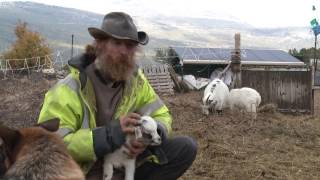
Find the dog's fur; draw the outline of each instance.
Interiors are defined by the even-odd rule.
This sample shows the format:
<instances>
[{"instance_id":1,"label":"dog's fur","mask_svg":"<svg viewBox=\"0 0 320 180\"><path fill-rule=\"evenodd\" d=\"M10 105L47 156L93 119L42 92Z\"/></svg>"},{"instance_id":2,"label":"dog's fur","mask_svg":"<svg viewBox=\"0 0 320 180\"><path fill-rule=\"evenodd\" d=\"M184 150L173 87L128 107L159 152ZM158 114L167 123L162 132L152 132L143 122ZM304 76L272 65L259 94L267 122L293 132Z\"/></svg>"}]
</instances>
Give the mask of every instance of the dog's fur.
<instances>
[{"instance_id":1,"label":"dog's fur","mask_svg":"<svg viewBox=\"0 0 320 180\"><path fill-rule=\"evenodd\" d=\"M136 159L129 158L128 156L129 150L123 145L122 147L112 153L105 156L104 161L104 180L111 180L111 179L113 175L113 167L119 168L120 167L125 167L125 180L134 180L135 166ZM140 121L139 122L140 125L136 127L136 134L134 135L128 135L126 138L126 142L129 143L132 139L141 138L142 142L146 145L152 145L150 146L160 145L161 143L161 138L157 132L157 124L154 119L149 116L142 116Z\"/></svg>"},{"instance_id":2,"label":"dog's fur","mask_svg":"<svg viewBox=\"0 0 320 180\"><path fill-rule=\"evenodd\" d=\"M37 127L24 128L17 130L12 129L2 125L0 125L0 158L0 179L11 180L85 180L84 176L80 168L68 153L64 143L60 137L52 131L56 131L59 126L59 120L55 119L46 122Z\"/></svg>"},{"instance_id":3,"label":"dog's fur","mask_svg":"<svg viewBox=\"0 0 320 180\"><path fill-rule=\"evenodd\" d=\"M9 167L10 163L9 161L8 154L9 153L4 143L4 142L0 137L0 179L2 175L5 174L5 173Z\"/></svg>"}]
</instances>

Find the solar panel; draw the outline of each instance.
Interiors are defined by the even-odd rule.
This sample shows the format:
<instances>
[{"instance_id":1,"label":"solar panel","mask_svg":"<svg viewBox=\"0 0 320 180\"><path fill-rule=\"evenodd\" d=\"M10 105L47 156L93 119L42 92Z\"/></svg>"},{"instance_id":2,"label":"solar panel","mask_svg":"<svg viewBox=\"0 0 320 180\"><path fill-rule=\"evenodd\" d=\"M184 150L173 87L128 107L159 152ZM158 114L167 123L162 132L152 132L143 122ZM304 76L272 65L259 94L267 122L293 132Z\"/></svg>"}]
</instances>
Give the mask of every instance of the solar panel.
<instances>
[{"instance_id":1,"label":"solar panel","mask_svg":"<svg viewBox=\"0 0 320 180\"><path fill-rule=\"evenodd\" d=\"M187 60L222 60L229 61L231 58L231 53L234 49L220 48L203 48L181 47L171 47L178 55L180 59ZM274 62L280 62L297 63L301 62L300 60L281 50L262 50L246 49L242 49L241 52L241 57L243 61L249 61Z\"/></svg>"}]
</instances>

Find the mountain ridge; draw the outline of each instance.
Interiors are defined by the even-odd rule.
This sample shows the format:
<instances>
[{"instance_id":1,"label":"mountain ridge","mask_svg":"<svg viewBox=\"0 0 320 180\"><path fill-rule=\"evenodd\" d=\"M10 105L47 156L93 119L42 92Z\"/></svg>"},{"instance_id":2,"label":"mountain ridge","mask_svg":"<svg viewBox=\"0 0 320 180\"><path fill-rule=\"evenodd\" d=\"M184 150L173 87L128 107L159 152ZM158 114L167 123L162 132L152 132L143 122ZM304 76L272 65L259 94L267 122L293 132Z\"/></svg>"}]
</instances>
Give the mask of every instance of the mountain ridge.
<instances>
[{"instance_id":1,"label":"mountain ridge","mask_svg":"<svg viewBox=\"0 0 320 180\"><path fill-rule=\"evenodd\" d=\"M308 27L264 28L256 28L248 24L239 21L233 20L206 18L191 18L164 16L149 17L133 16L138 28L147 32L150 37L150 43L145 47L149 49L173 46L214 47L233 48L234 44L234 33L241 33L241 44L242 48L258 49L279 49L286 50L294 48L308 48L312 47L314 42L312 33ZM0 2L0 52L8 48L15 41L14 28L19 20L28 23L28 27L33 30L41 33L43 36L54 49L58 49L71 48L71 36L73 33L75 47L83 47L87 44L92 42L92 38L87 31L89 26L99 27L102 19L103 15L87 11L44 4L31 2L20 2Z\"/></svg>"}]
</instances>

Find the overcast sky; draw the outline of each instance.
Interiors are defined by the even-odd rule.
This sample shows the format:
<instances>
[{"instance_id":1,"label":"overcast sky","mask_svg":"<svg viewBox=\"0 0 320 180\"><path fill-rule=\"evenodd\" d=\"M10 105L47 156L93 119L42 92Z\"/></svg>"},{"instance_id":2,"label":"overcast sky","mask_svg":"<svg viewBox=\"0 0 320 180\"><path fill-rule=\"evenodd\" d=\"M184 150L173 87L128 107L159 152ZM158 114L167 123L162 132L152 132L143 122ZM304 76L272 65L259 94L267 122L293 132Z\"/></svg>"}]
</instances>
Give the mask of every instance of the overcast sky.
<instances>
[{"instance_id":1,"label":"overcast sky","mask_svg":"<svg viewBox=\"0 0 320 180\"><path fill-rule=\"evenodd\" d=\"M218 18L231 19L237 19L250 24L256 27L275 27L298 26L310 26L310 21L314 18L320 18L320 0L30 0L32 1L47 4L75 8L103 14L112 11L124 11L134 16L143 16L160 15L177 16ZM314 4L316 8L316 11L312 11L312 7ZM5 1L14 1L12 0L0 0L0 2Z\"/></svg>"}]
</instances>

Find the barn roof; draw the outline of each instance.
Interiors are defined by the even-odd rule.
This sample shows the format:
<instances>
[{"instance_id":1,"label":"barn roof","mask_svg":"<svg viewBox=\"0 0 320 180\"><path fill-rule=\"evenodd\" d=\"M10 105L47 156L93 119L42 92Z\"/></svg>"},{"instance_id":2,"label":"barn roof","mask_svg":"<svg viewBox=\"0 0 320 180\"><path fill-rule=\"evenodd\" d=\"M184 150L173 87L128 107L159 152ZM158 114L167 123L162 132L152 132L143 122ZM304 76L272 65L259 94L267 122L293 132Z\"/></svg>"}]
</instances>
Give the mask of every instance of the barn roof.
<instances>
[{"instance_id":1,"label":"barn roof","mask_svg":"<svg viewBox=\"0 0 320 180\"><path fill-rule=\"evenodd\" d=\"M220 48L204 48L182 47L170 47L175 51L178 56L183 62L185 64L227 64L231 57L231 53L234 49ZM245 49L241 49L241 58L242 64L259 65L286 65L303 66L304 64L303 62L284 51L280 50L263 50Z\"/></svg>"}]
</instances>

